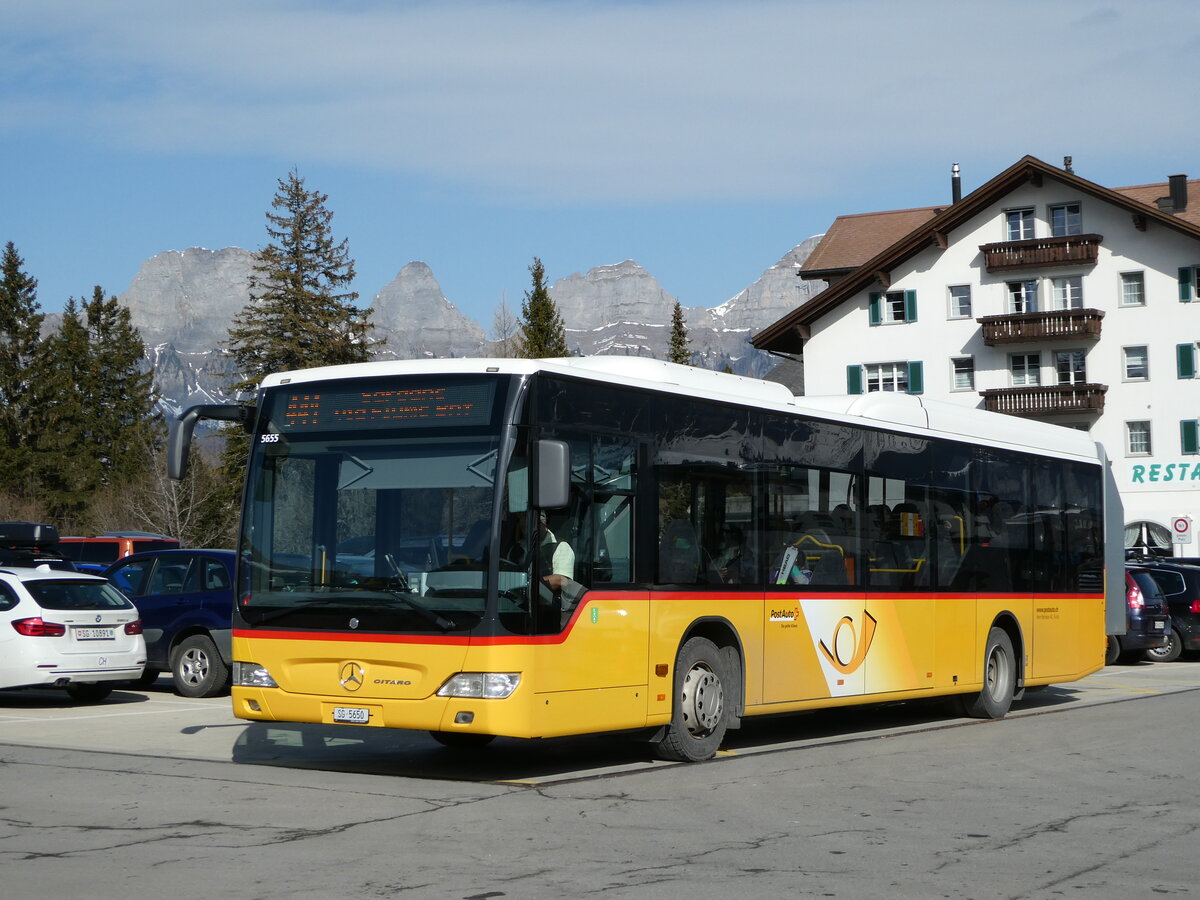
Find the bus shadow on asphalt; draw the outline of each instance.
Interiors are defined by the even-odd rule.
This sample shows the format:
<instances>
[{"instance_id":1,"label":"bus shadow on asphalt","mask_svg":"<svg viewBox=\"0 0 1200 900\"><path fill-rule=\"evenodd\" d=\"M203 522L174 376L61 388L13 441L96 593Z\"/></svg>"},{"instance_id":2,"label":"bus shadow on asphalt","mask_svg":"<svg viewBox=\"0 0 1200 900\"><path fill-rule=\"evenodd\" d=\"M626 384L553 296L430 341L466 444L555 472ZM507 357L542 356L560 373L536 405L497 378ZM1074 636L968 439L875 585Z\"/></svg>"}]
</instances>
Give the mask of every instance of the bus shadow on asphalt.
<instances>
[{"instance_id":1,"label":"bus shadow on asphalt","mask_svg":"<svg viewBox=\"0 0 1200 900\"><path fill-rule=\"evenodd\" d=\"M238 737L232 750L232 761L243 764L376 775L485 783L539 783L568 781L680 765L657 760L652 746L638 735L609 734L530 740L498 738L485 746L469 749L444 747L426 733L370 727L289 723L250 723ZM771 752L794 751L812 745L867 740L900 733L961 726L981 721L962 717L952 700L942 699L850 707L744 720L741 728L729 732L717 760ZM1012 715L1050 710L1077 702L1073 688L1056 686L1031 693L1014 705Z\"/></svg>"}]
</instances>

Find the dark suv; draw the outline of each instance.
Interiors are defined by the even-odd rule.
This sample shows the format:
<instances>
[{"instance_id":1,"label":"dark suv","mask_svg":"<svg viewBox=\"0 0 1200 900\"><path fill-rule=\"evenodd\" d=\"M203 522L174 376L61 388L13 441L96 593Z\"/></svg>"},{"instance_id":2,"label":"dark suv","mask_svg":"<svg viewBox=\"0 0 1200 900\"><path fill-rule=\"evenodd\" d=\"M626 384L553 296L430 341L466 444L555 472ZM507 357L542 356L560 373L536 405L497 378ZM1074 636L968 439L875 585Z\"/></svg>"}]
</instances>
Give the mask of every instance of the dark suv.
<instances>
[{"instance_id":1,"label":"dark suv","mask_svg":"<svg viewBox=\"0 0 1200 900\"><path fill-rule=\"evenodd\" d=\"M1147 566L1126 564L1126 634L1109 636L1105 663L1110 664L1118 661L1129 662L1142 658L1144 651L1165 647L1169 641L1170 623L1165 597Z\"/></svg>"},{"instance_id":2,"label":"dark suv","mask_svg":"<svg viewBox=\"0 0 1200 900\"><path fill-rule=\"evenodd\" d=\"M104 577L131 599L141 614L148 656L142 683L151 685L161 671L170 670L177 693L187 697L212 697L227 689L230 670L235 551L230 550L178 549L144 552L125 557L104 571Z\"/></svg>"},{"instance_id":3,"label":"dark suv","mask_svg":"<svg viewBox=\"0 0 1200 900\"><path fill-rule=\"evenodd\" d=\"M1171 632L1165 647L1146 650L1146 658L1154 661L1167 662L1176 660L1185 652L1200 651L1200 566L1181 564L1172 560L1154 560L1143 564L1162 590L1168 604L1171 621Z\"/></svg>"}]
</instances>

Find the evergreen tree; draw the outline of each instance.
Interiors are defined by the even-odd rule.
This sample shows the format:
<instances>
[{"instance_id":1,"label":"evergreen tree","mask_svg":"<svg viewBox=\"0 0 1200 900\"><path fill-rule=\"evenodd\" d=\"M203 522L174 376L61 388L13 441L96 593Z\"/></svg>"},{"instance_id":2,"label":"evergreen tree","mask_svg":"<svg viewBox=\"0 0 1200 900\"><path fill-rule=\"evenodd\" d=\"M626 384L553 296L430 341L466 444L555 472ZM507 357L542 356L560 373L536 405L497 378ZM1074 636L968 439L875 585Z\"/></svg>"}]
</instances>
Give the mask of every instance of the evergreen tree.
<instances>
[{"instance_id":1,"label":"evergreen tree","mask_svg":"<svg viewBox=\"0 0 1200 900\"><path fill-rule=\"evenodd\" d=\"M78 530L91 491L100 483L101 466L90 440L89 421L85 392L90 384L88 331L76 299L69 298L59 330L44 343L45 358L55 361L35 387L36 409L33 419L37 435L34 446L33 473L39 494L61 530Z\"/></svg>"},{"instance_id":2,"label":"evergreen tree","mask_svg":"<svg viewBox=\"0 0 1200 900\"><path fill-rule=\"evenodd\" d=\"M668 354L668 360L674 363L690 365L692 361L692 355L682 307L677 300L674 304Z\"/></svg>"},{"instance_id":3,"label":"evergreen tree","mask_svg":"<svg viewBox=\"0 0 1200 900\"><path fill-rule=\"evenodd\" d=\"M240 377L235 389L251 390L270 372L326 365L360 362L369 359L369 312L354 307L358 294L347 289L355 277L354 261L349 255L347 238L336 244L331 231L332 212L326 208L327 194L306 190L304 181L294 170L281 180L271 206L278 212L267 212L269 243L260 251L250 279L251 303L236 316L229 332L229 343Z\"/></svg>"},{"instance_id":4,"label":"evergreen tree","mask_svg":"<svg viewBox=\"0 0 1200 900\"><path fill-rule=\"evenodd\" d=\"M370 311L353 306L359 295L347 289L355 277L355 262L349 255L348 240L334 241L331 225L333 213L326 208L327 194L306 190L304 180L293 170L279 184L267 217L268 245L259 252L250 280L251 302L236 316L229 332L229 344L239 375L233 387L239 391L253 390L265 375L273 372L319 366L363 362L370 359ZM226 521L236 524L249 442L239 427L222 428L225 444L221 457L222 490L210 498L208 516L223 514Z\"/></svg>"},{"instance_id":5,"label":"evergreen tree","mask_svg":"<svg viewBox=\"0 0 1200 900\"><path fill-rule=\"evenodd\" d=\"M24 263L11 240L5 246L0 262L0 482L11 494L28 496L32 490L29 475L35 433L32 429L33 396L42 360L40 330L44 318L36 298L37 281L23 270Z\"/></svg>"},{"instance_id":6,"label":"evergreen tree","mask_svg":"<svg viewBox=\"0 0 1200 900\"><path fill-rule=\"evenodd\" d=\"M91 442L103 466L102 481L106 484L116 484L128 481L145 473L149 463L146 448L161 445L164 435L161 418L156 415L152 373L144 364L145 346L138 330L133 326L129 309L119 303L115 296L105 297L101 287L95 286L92 298L84 307L89 349L88 369L89 383L85 392L91 426Z\"/></svg>"},{"instance_id":7,"label":"evergreen tree","mask_svg":"<svg viewBox=\"0 0 1200 900\"><path fill-rule=\"evenodd\" d=\"M525 292L522 308L522 320L520 333L521 357L531 359L565 357L570 355L566 340L564 324L546 285L544 267L541 260L535 257L529 269L532 276L532 290Z\"/></svg>"}]
</instances>

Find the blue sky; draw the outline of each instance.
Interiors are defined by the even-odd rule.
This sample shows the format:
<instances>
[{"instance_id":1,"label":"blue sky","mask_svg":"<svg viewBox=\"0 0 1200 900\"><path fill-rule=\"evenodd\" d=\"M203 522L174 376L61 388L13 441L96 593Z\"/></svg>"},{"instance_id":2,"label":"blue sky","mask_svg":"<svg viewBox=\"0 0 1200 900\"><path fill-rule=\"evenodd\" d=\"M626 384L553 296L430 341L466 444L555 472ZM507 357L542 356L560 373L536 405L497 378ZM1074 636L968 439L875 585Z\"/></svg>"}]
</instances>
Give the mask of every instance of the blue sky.
<instances>
[{"instance_id":1,"label":"blue sky","mask_svg":"<svg viewBox=\"0 0 1200 900\"><path fill-rule=\"evenodd\" d=\"M1191 0L950 2L879 0L525 0L521 2L371 2L367 0L194 0L188 4L146 0L0 0L0 243L12 240L39 284L39 302L47 313L101 285L111 294L126 290L144 260L165 249L263 247L267 212L279 178L295 167L310 188L327 194L336 238L348 238L364 306L410 260L428 262L449 300L488 329L501 297L518 310L535 254L551 279L634 258L686 306L716 306L746 287L797 243L826 229L837 214L947 203L951 163L962 165L964 190L971 190L1028 152L1056 165L1072 154L1077 174L1111 187L1160 181L1177 172L1199 177L1200 5Z\"/></svg>"}]
</instances>

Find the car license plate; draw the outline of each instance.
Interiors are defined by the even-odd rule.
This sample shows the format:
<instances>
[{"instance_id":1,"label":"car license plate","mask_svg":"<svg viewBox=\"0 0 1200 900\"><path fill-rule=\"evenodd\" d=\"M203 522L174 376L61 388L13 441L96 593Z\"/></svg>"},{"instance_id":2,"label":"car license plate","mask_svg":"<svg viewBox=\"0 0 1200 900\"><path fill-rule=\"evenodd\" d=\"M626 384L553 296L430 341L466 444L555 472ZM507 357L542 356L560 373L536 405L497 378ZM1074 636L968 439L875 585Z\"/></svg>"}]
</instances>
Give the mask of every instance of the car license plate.
<instances>
[{"instance_id":1,"label":"car license plate","mask_svg":"<svg viewBox=\"0 0 1200 900\"><path fill-rule=\"evenodd\" d=\"M1165 624L1164 622L1159 621L1154 623L1156 630L1164 630Z\"/></svg>"},{"instance_id":2,"label":"car license plate","mask_svg":"<svg viewBox=\"0 0 1200 900\"><path fill-rule=\"evenodd\" d=\"M333 710L333 721L337 723L358 724L368 724L370 717L370 709L362 708L336 707Z\"/></svg>"},{"instance_id":3,"label":"car license plate","mask_svg":"<svg viewBox=\"0 0 1200 900\"><path fill-rule=\"evenodd\" d=\"M75 639L79 641L113 640L115 636L115 629L111 627L79 627L74 629Z\"/></svg>"}]
</instances>

